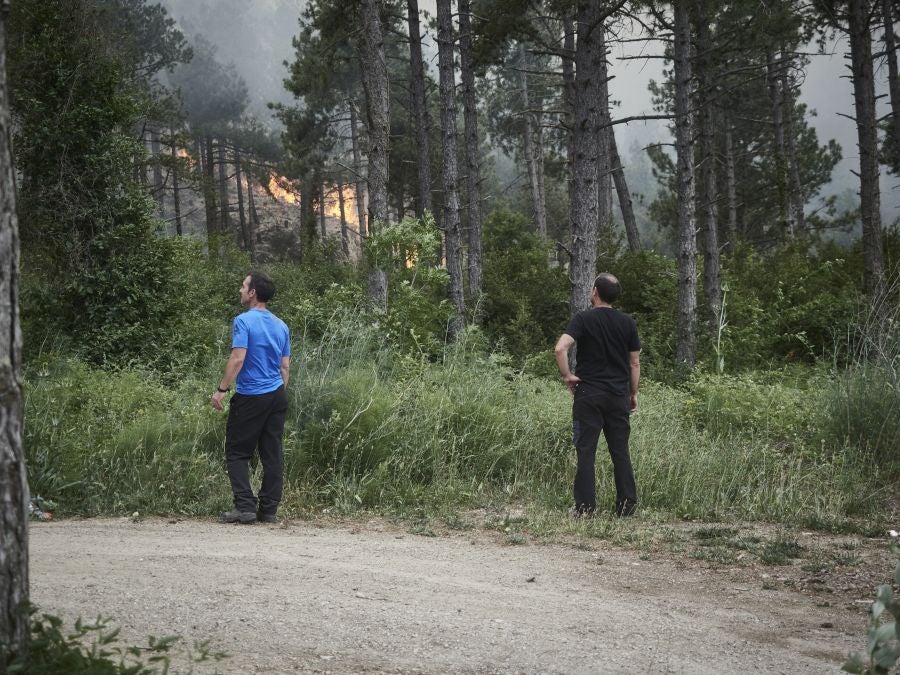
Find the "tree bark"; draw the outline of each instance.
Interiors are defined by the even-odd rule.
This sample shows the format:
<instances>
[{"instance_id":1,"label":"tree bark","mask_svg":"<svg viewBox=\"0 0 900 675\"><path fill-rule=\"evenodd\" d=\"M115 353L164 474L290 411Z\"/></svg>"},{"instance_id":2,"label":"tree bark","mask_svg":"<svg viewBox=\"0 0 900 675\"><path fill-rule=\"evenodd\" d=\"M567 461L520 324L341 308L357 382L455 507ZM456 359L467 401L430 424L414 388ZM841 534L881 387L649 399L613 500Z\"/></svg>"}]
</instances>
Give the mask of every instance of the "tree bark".
<instances>
[{"instance_id":1,"label":"tree bark","mask_svg":"<svg viewBox=\"0 0 900 675\"><path fill-rule=\"evenodd\" d=\"M873 292L883 275L879 177L874 79L871 46L871 36L869 24L869 0L849 0L849 33L851 53L851 63L860 163L860 189L863 253L864 259L864 284L866 292Z\"/></svg>"},{"instance_id":2,"label":"tree bark","mask_svg":"<svg viewBox=\"0 0 900 675\"><path fill-rule=\"evenodd\" d=\"M730 119L726 116L724 122L726 181L728 212L728 221L727 228L729 239L726 243L727 250L733 251L737 241L738 231L738 214L735 161L734 153L733 130Z\"/></svg>"},{"instance_id":3,"label":"tree bark","mask_svg":"<svg viewBox=\"0 0 900 675\"><path fill-rule=\"evenodd\" d=\"M218 184L219 217L220 216L219 228L222 233L226 233L230 232L230 224L229 211L230 207L227 186L227 169L225 145L224 139L220 138L217 141Z\"/></svg>"},{"instance_id":4,"label":"tree bark","mask_svg":"<svg viewBox=\"0 0 900 675\"><path fill-rule=\"evenodd\" d=\"M630 251L636 252L641 250L641 244L634 211L632 198L627 183L617 145L613 128L611 126L606 128L608 149L610 154L610 165L622 216L628 244Z\"/></svg>"},{"instance_id":5,"label":"tree bark","mask_svg":"<svg viewBox=\"0 0 900 675\"><path fill-rule=\"evenodd\" d=\"M788 196L789 195L785 146L785 132L783 118L783 97L779 85L779 69L784 65L776 66L773 50L769 48L766 53L767 62L766 73L766 79L772 113L772 120L774 136L776 196L779 213L780 224L790 239L795 235L791 229L791 222L789 217Z\"/></svg>"},{"instance_id":6,"label":"tree bark","mask_svg":"<svg viewBox=\"0 0 900 675\"><path fill-rule=\"evenodd\" d=\"M570 218L572 230L570 276L572 286L570 300L570 314L574 314L588 307L592 287L596 274L598 203L597 179L599 140L598 128L602 113L602 92L597 73L601 72L605 56L599 3L591 0L578 0L576 9L577 41L575 52L574 113L572 182L570 202Z\"/></svg>"},{"instance_id":7,"label":"tree bark","mask_svg":"<svg viewBox=\"0 0 900 675\"><path fill-rule=\"evenodd\" d=\"M701 175L700 204L702 208L704 243L704 288L707 305L713 326L718 326L721 313L722 296L718 231L718 206L716 135L716 112L712 102L715 85L713 67L708 50L704 50L696 57L697 78L700 84L698 107ZM704 3L697 17L696 23L697 43L701 45L709 45L713 43L708 14Z\"/></svg>"},{"instance_id":8,"label":"tree bark","mask_svg":"<svg viewBox=\"0 0 900 675\"><path fill-rule=\"evenodd\" d=\"M441 110L442 162L442 179L444 195L444 216L442 225L445 233L446 262L450 278L448 292L449 298L455 309L449 328L451 337L459 336L465 328L465 308L462 267L462 250L459 226L459 208L456 130L457 111L455 95L455 84L451 0L437 0L439 82Z\"/></svg>"},{"instance_id":9,"label":"tree bark","mask_svg":"<svg viewBox=\"0 0 900 675\"><path fill-rule=\"evenodd\" d=\"M696 361L696 257L694 161L691 131L691 108L690 95L692 76L690 57L690 26L688 0L675 0L674 4L674 24L673 73L675 88L675 137L677 158L676 167L679 242L678 261L678 308L676 346L676 361L686 367L693 368Z\"/></svg>"},{"instance_id":10,"label":"tree bark","mask_svg":"<svg viewBox=\"0 0 900 675\"><path fill-rule=\"evenodd\" d=\"M381 17L382 0L363 0L364 34L363 82L366 93L369 140L368 172L370 231L388 225L388 145L389 105L388 82ZM387 277L383 269L374 264L369 272L368 285L369 298L373 305L383 311L387 311Z\"/></svg>"},{"instance_id":11,"label":"tree bark","mask_svg":"<svg viewBox=\"0 0 900 675\"><path fill-rule=\"evenodd\" d=\"M467 184L469 229L468 244L468 270L469 292L471 298L478 298L482 290L482 229L479 145L477 119L474 62L472 51L472 34L470 0L458 0L460 37L460 53L461 75L464 116L465 151Z\"/></svg>"},{"instance_id":12,"label":"tree bark","mask_svg":"<svg viewBox=\"0 0 900 675\"><path fill-rule=\"evenodd\" d=\"M529 94L528 79L529 61L527 52L523 43L519 43L518 50L519 79L524 112L523 137L523 147L532 200L532 209L537 233L543 238L547 238L547 223L546 218L545 195L541 188L541 183L537 165L542 162L543 158L538 156L534 142L538 122L536 114L532 110L532 104Z\"/></svg>"},{"instance_id":13,"label":"tree bark","mask_svg":"<svg viewBox=\"0 0 900 675\"><path fill-rule=\"evenodd\" d=\"M206 134L203 143L203 178L202 182L205 208L207 232L208 237L214 236L218 230L219 224L217 214L217 207L215 193L215 183L213 153L213 141L211 135Z\"/></svg>"},{"instance_id":14,"label":"tree bark","mask_svg":"<svg viewBox=\"0 0 900 675\"><path fill-rule=\"evenodd\" d=\"M612 195L611 168L609 142L609 135L604 125L610 121L609 108L607 54L604 25L599 26L599 37L602 41L602 47L603 57L600 63L600 70L597 76L599 81L601 102L600 117L600 127L598 131L597 179L598 201L598 231L606 235L611 242L612 235Z\"/></svg>"},{"instance_id":15,"label":"tree bark","mask_svg":"<svg viewBox=\"0 0 900 675\"><path fill-rule=\"evenodd\" d=\"M574 61L575 47L575 27L571 16L567 12L562 19L563 31L563 49L565 56L562 57L563 97L564 123L568 132L567 155L567 165L569 177L571 178L574 158L574 133L575 79Z\"/></svg>"},{"instance_id":16,"label":"tree bark","mask_svg":"<svg viewBox=\"0 0 900 675\"><path fill-rule=\"evenodd\" d=\"M790 184L789 207L789 231L794 237L805 229L805 196L799 169L796 142L796 131L794 125L794 116L795 100L792 92L793 88L788 73L789 69L786 65L782 70L780 76L780 84L784 109L785 148ZM783 56L787 50L782 50Z\"/></svg>"},{"instance_id":17,"label":"tree bark","mask_svg":"<svg viewBox=\"0 0 900 675\"><path fill-rule=\"evenodd\" d=\"M243 186L243 175L241 167L241 155L239 149L235 146L234 153L235 177L237 188L238 212L240 229L244 250L252 251L254 245L250 231L248 221L245 215L244 207ZM249 191L249 182L248 184L248 193Z\"/></svg>"},{"instance_id":18,"label":"tree bark","mask_svg":"<svg viewBox=\"0 0 900 675\"><path fill-rule=\"evenodd\" d=\"M339 183L337 189L340 218L341 240L342 251L348 262L350 258L349 237L345 208L343 174L339 175Z\"/></svg>"},{"instance_id":19,"label":"tree bark","mask_svg":"<svg viewBox=\"0 0 900 675\"><path fill-rule=\"evenodd\" d=\"M355 104L351 101L350 108L351 142L355 174L356 172L355 185L356 204L357 212L359 233L361 238L365 238L367 234L366 214L367 215L365 191L366 183L362 176L362 165L358 131L358 119Z\"/></svg>"},{"instance_id":20,"label":"tree bark","mask_svg":"<svg viewBox=\"0 0 900 675\"><path fill-rule=\"evenodd\" d=\"M18 300L19 274L19 240L16 210L16 189L11 141L11 125L6 74L6 57L8 1L0 4L0 356L0 384L3 394L0 410L0 671L5 672L8 656L26 652L29 623L27 608L29 596L28 539L28 514L29 494L22 438L23 424L21 337Z\"/></svg>"},{"instance_id":21,"label":"tree bark","mask_svg":"<svg viewBox=\"0 0 900 675\"><path fill-rule=\"evenodd\" d=\"M431 192L430 157L428 131L430 126L429 122L425 88L425 78L422 54L418 4L417 0L407 0L408 26L410 41L410 58L412 103L417 149L418 187L419 192L416 204L416 217L422 219L425 211L433 211Z\"/></svg>"},{"instance_id":22,"label":"tree bark","mask_svg":"<svg viewBox=\"0 0 900 675\"><path fill-rule=\"evenodd\" d=\"M323 245L326 243L327 239L325 204L327 188L324 183L320 185L319 206L319 221L321 241Z\"/></svg>"},{"instance_id":23,"label":"tree bark","mask_svg":"<svg viewBox=\"0 0 900 675\"><path fill-rule=\"evenodd\" d=\"M180 196L180 191L178 171L178 161L176 137L176 132L174 128L171 131L171 150L172 168L173 190L173 203L175 222L176 236L183 236L181 217Z\"/></svg>"},{"instance_id":24,"label":"tree bark","mask_svg":"<svg viewBox=\"0 0 900 675\"><path fill-rule=\"evenodd\" d=\"M895 167L900 166L900 74L898 74L898 64L895 40L892 0L881 0L881 10L884 34L884 41L889 77L888 81L890 98L892 122L888 138L890 150L891 164Z\"/></svg>"},{"instance_id":25,"label":"tree bark","mask_svg":"<svg viewBox=\"0 0 900 675\"><path fill-rule=\"evenodd\" d=\"M248 174L247 185L248 207L248 212L250 235L253 242L251 249L251 256L255 261L256 255L257 244L261 243L261 234L259 230L259 219L255 204L254 188L252 175Z\"/></svg>"},{"instance_id":26,"label":"tree bark","mask_svg":"<svg viewBox=\"0 0 900 675\"><path fill-rule=\"evenodd\" d=\"M152 194L157 204L158 214L161 218L165 218L164 201L164 185L160 157L161 151L159 129L152 125L149 130L151 147L153 179Z\"/></svg>"}]
</instances>

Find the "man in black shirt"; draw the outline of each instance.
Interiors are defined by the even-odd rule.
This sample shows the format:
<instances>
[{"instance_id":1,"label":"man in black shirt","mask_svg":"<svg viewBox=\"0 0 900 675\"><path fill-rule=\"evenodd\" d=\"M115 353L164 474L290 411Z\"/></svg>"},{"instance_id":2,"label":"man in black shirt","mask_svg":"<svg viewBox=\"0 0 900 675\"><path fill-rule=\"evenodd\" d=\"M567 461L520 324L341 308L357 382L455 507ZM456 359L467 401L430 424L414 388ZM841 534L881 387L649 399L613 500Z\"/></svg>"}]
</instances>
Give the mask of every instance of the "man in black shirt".
<instances>
[{"instance_id":1,"label":"man in black shirt","mask_svg":"<svg viewBox=\"0 0 900 675\"><path fill-rule=\"evenodd\" d=\"M613 463L616 491L616 513L621 516L633 515L637 501L637 495L628 447L630 431L629 413L637 408L637 396L640 373L640 344L635 322L631 317L612 308L622 289L618 280L610 274L604 273L597 277L591 291L591 308L574 315L555 347L556 360L563 379L573 396L573 439L577 454L577 468L573 487L576 515L590 515L596 509L595 454L601 430L605 436ZM575 375L570 371L567 352L575 345L577 362Z\"/></svg>"}]
</instances>

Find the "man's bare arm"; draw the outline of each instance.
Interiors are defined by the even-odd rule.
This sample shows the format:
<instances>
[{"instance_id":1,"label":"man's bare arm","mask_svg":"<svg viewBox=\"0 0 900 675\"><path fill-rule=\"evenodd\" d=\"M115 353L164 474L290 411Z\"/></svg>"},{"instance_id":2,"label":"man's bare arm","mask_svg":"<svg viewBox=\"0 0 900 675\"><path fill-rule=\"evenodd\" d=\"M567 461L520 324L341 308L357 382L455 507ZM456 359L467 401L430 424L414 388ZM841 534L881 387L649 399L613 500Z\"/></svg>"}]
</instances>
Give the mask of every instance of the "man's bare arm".
<instances>
[{"instance_id":1,"label":"man's bare arm","mask_svg":"<svg viewBox=\"0 0 900 675\"><path fill-rule=\"evenodd\" d=\"M290 357L285 356L281 358L280 366L280 370L283 380L285 388L287 387L289 379L290 369Z\"/></svg>"},{"instance_id":2,"label":"man's bare arm","mask_svg":"<svg viewBox=\"0 0 900 675\"><path fill-rule=\"evenodd\" d=\"M233 348L218 388L220 391L214 393L211 400L213 407L217 410L223 410L222 402L226 392L221 390L227 390L235 380L243 365L246 356L247 348Z\"/></svg>"},{"instance_id":3,"label":"man's bare arm","mask_svg":"<svg viewBox=\"0 0 900 675\"><path fill-rule=\"evenodd\" d=\"M555 356L558 367L564 381L570 392L574 395L576 385L581 381L578 377L571 373L568 360L568 352L575 343L575 339L564 332L559 339L554 349Z\"/></svg>"},{"instance_id":4,"label":"man's bare arm","mask_svg":"<svg viewBox=\"0 0 900 675\"><path fill-rule=\"evenodd\" d=\"M629 352L630 356L630 385L631 409L634 410L637 408L637 396L639 387L640 375L640 351Z\"/></svg>"}]
</instances>

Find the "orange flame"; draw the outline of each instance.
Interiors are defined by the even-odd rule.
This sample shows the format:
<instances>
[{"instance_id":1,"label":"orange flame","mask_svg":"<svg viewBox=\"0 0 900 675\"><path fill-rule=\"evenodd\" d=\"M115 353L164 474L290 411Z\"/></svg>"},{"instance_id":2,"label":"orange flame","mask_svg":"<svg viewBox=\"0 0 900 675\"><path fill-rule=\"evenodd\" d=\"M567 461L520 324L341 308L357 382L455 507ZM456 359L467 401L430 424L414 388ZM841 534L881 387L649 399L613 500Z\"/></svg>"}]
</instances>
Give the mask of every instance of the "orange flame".
<instances>
[{"instance_id":1,"label":"orange flame","mask_svg":"<svg viewBox=\"0 0 900 675\"><path fill-rule=\"evenodd\" d=\"M269 192L279 201L290 204L296 204L298 200L296 194L283 186L290 186L288 179L282 176L277 176L273 173L270 177L268 185Z\"/></svg>"},{"instance_id":2,"label":"orange flame","mask_svg":"<svg viewBox=\"0 0 900 675\"><path fill-rule=\"evenodd\" d=\"M358 227L358 217L356 207L356 191L349 185L344 185L342 189L344 205L344 212L346 222L354 227ZM327 191L325 197L325 216L340 220L340 206L338 192L338 186L332 186Z\"/></svg>"}]
</instances>

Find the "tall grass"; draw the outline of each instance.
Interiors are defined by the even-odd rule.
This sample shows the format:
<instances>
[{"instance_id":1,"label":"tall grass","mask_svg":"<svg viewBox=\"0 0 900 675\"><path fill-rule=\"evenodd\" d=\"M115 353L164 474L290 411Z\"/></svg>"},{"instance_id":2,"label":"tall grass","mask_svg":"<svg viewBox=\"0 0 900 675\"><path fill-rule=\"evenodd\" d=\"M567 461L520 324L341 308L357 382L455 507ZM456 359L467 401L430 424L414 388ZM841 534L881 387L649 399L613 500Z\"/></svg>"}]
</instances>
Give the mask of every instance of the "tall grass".
<instances>
[{"instance_id":1,"label":"tall grass","mask_svg":"<svg viewBox=\"0 0 900 675\"><path fill-rule=\"evenodd\" d=\"M295 352L285 444L285 513L296 514L325 506L341 511L422 509L432 514L460 508L517 504L562 512L567 509L574 467L569 394L557 381L532 378L508 367L501 357L484 352L475 333L461 344L447 348L441 361L395 353L381 338L381 328L361 313L342 311L329 317L322 340L302 335ZM211 515L231 502L223 461L224 417L210 408L208 396L220 373L222 362L211 363L206 371L184 376L176 386L164 386L146 374L94 370L77 361L44 355L28 368L26 395L26 449L33 492L58 501L64 514L133 513ZM632 453L643 507L659 513L692 518L746 518L831 525L855 516L876 514L886 487L847 444L815 455L789 452L784 443L751 428L714 428L696 423L692 394L649 382L642 390L640 411L633 417ZM601 505L612 511L614 487L607 459L598 461Z\"/></svg>"},{"instance_id":2,"label":"tall grass","mask_svg":"<svg viewBox=\"0 0 900 675\"><path fill-rule=\"evenodd\" d=\"M856 447L873 464L900 478L900 271L881 286L870 303L860 309L859 320L850 329L846 337L847 366L841 368L835 367L835 376L825 392L825 406L827 410L828 430L834 438Z\"/></svg>"}]
</instances>

